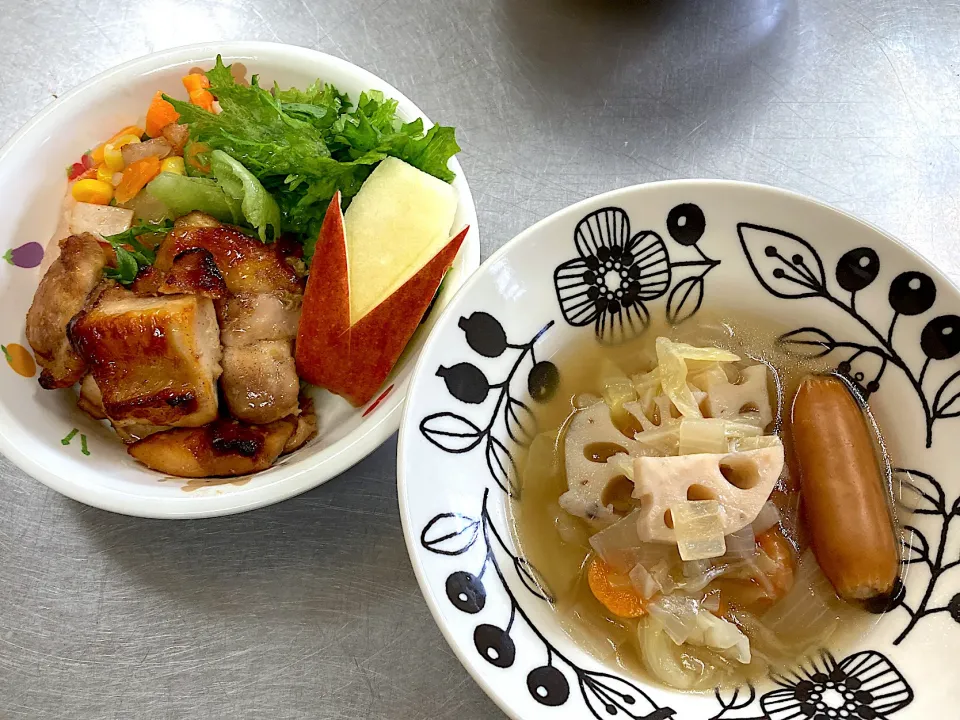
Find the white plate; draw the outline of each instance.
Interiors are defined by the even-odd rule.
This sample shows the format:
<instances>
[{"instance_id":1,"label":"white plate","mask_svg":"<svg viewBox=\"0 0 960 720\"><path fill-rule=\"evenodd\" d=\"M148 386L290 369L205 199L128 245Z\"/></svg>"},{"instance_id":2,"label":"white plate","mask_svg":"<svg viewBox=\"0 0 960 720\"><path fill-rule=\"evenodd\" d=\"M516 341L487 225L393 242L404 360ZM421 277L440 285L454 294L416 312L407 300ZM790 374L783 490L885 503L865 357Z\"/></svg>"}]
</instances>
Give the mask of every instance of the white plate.
<instances>
[{"instance_id":1,"label":"white plate","mask_svg":"<svg viewBox=\"0 0 960 720\"><path fill-rule=\"evenodd\" d=\"M955 662L960 650L960 490L956 445L960 435L960 291L927 262L877 229L812 200L773 188L719 181L676 181L629 188L586 200L529 228L489 259L448 306L421 353L401 427L398 463L398 490L405 538L424 596L445 637L478 683L513 718L566 720L675 717L693 720L869 718L921 719L955 717L960 698ZM509 435L521 437L537 404L527 386L540 387L558 350L571 344L611 340L611 328L643 330L645 316L687 320L703 306L767 316L787 329L795 351L828 351L827 356L867 390L897 469L893 477L904 508L906 573L904 598L855 646L841 646L796 668L794 674L731 694L684 695L624 674L622 667L604 665L565 636L542 590L531 580L538 574L519 553L509 527L508 494L517 478L508 471L519 448ZM611 274L643 266L633 300L601 308L589 298L628 287ZM592 274L610 248L631 248L603 270Z\"/></svg>"},{"instance_id":2,"label":"white plate","mask_svg":"<svg viewBox=\"0 0 960 720\"><path fill-rule=\"evenodd\" d=\"M317 438L270 469L237 483L193 488L185 482L164 477L133 461L111 431L76 409L74 392L41 390L36 381L15 373L7 363L0 363L0 451L28 473L59 492L84 503L120 513L150 517L181 518L230 514L283 500L329 480L369 454L398 428L401 407L417 353L438 312L434 310L383 387L388 392L375 407L355 409L339 398L316 390L320 432ZM390 84L343 60L304 48L261 42L222 42L178 48L143 57L107 71L60 98L21 129L0 152L0 191L5 199L0 219L0 254L31 241L46 246L54 232L66 186L64 168L121 127L141 121L151 98L159 88L176 95L182 90L180 78L194 66L211 67L218 52L227 64L240 61L267 86L276 81L283 87L305 87L320 77L356 99L363 90L376 89L399 101L399 115L407 121L420 117L430 124L421 111ZM23 321L40 277L40 268L26 269L0 261L0 344L26 346ZM460 201L454 225L472 227L443 286L436 308L444 306L479 263L479 244L475 206L460 165L454 159L451 164ZM75 427L79 431L68 444L60 443ZM85 436L89 456L81 453L81 435Z\"/></svg>"}]
</instances>

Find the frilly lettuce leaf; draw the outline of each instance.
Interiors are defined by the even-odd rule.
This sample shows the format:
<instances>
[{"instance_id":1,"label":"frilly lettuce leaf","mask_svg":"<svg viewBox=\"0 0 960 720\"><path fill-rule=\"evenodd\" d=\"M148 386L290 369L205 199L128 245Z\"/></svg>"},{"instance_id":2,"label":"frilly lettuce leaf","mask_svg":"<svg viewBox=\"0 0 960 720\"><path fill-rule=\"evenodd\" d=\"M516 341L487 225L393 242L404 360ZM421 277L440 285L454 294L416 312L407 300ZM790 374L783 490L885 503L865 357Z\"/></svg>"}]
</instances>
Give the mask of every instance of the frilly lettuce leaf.
<instances>
[{"instance_id":1,"label":"frilly lettuce leaf","mask_svg":"<svg viewBox=\"0 0 960 720\"><path fill-rule=\"evenodd\" d=\"M257 230L260 240L265 243L273 241L280 235L281 229L280 210L274 198L266 191L261 183L239 162L220 150L214 150L211 154L210 162L212 172L224 193L241 204L241 210L247 223Z\"/></svg>"},{"instance_id":2,"label":"frilly lettuce leaf","mask_svg":"<svg viewBox=\"0 0 960 720\"><path fill-rule=\"evenodd\" d=\"M194 105L164 96L180 114L180 122L189 125L191 141L204 143L213 150L221 150L247 169L275 199L281 213L284 228L309 246L315 239L327 207L336 190L341 191L346 206L378 162L391 155L441 179L451 182L455 177L448 167L449 160L459 149L452 128L435 126L425 132L422 121L403 123L397 115L397 103L374 91L363 93L354 108L345 94L319 80L305 90L263 89L254 75L249 86L239 84L219 56L214 67L206 73L222 111L216 115ZM313 248L308 246L305 254L310 255Z\"/></svg>"}]
</instances>

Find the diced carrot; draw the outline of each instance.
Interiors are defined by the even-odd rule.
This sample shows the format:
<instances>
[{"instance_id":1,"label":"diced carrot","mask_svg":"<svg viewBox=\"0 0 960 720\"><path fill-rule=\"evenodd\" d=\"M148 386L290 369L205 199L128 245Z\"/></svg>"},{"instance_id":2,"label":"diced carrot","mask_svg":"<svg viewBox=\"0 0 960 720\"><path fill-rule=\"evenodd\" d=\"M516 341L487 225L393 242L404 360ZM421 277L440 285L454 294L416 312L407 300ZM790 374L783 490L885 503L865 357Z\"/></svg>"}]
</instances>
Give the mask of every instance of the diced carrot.
<instances>
[{"instance_id":1,"label":"diced carrot","mask_svg":"<svg viewBox=\"0 0 960 720\"><path fill-rule=\"evenodd\" d=\"M146 114L146 134L152 137L156 137L160 136L164 127L169 124L175 122L179 119L179 114L170 103L163 99L163 95L162 91L158 91L153 98Z\"/></svg>"},{"instance_id":2,"label":"diced carrot","mask_svg":"<svg viewBox=\"0 0 960 720\"><path fill-rule=\"evenodd\" d=\"M212 112L213 108L214 97L209 91L210 84L208 79L203 73L191 73L182 78L183 84L189 95L190 102L208 111Z\"/></svg>"},{"instance_id":3,"label":"diced carrot","mask_svg":"<svg viewBox=\"0 0 960 720\"><path fill-rule=\"evenodd\" d=\"M207 90L201 89L202 90L191 91L189 94L189 98L191 103L208 111L209 113L213 111L214 96Z\"/></svg>"},{"instance_id":4,"label":"diced carrot","mask_svg":"<svg viewBox=\"0 0 960 720\"><path fill-rule=\"evenodd\" d=\"M209 81L205 74L201 73L190 73L182 78L182 82L185 88L189 93L197 90L206 89L210 87Z\"/></svg>"},{"instance_id":5,"label":"diced carrot","mask_svg":"<svg viewBox=\"0 0 960 720\"><path fill-rule=\"evenodd\" d=\"M613 584L611 576L615 574L613 569L604 561L597 556L591 561L587 575L588 584L594 596L613 614L625 618L636 618L646 614L645 603L642 597L628 585Z\"/></svg>"},{"instance_id":6,"label":"diced carrot","mask_svg":"<svg viewBox=\"0 0 960 720\"><path fill-rule=\"evenodd\" d=\"M132 163L124 169L120 181L115 190L114 195L118 203L127 202L137 195L144 186L160 173L160 159L155 156L151 156Z\"/></svg>"},{"instance_id":7,"label":"diced carrot","mask_svg":"<svg viewBox=\"0 0 960 720\"><path fill-rule=\"evenodd\" d=\"M205 174L209 173L211 169L209 162L199 156L202 154L210 152L210 147L204 143L198 142L192 142L185 148L184 157L185 162L198 171Z\"/></svg>"}]
</instances>

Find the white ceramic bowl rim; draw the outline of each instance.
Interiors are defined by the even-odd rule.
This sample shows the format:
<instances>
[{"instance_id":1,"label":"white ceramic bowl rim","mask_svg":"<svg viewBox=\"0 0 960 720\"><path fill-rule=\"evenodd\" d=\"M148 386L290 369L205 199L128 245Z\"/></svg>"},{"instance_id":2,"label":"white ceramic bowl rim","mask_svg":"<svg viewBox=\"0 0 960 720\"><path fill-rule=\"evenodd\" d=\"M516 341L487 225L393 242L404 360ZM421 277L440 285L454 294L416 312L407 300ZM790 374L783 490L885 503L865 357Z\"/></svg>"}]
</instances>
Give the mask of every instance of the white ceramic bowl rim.
<instances>
[{"instance_id":1,"label":"white ceramic bowl rim","mask_svg":"<svg viewBox=\"0 0 960 720\"><path fill-rule=\"evenodd\" d=\"M588 198L558 211L527 228L489 257L460 290L454 301L446 306L437 326L422 349L410 388L411 398L419 397L423 386L433 375L449 317L482 309L465 305L488 274L505 264L505 258L536 236L544 229L562 220L581 217L590 210L620 206L623 199L640 190L673 189L704 191L718 188L751 191L752 198L777 197L795 202L799 206L813 206L856 223L876 236L878 248L885 241L910 254L914 269L929 273L955 301L960 295L960 287L912 249L881 229L850 214L810 197L790 191L754 183L724 180L680 179L629 186ZM474 679L507 715L516 720L537 716L519 712L509 690L491 681L484 674L488 667L476 650L453 633L455 622L447 617L440 604L443 593L436 580L429 577L425 568L426 553L421 545L420 528L413 525L411 488L417 476L410 457L413 439L420 434L418 408L412 399L406 405L399 435L397 467L399 505L405 540L418 583L433 617L452 650ZM449 512L458 513L460 508L444 508ZM687 716L682 709L677 716ZM697 697L681 694L677 697Z\"/></svg>"}]
</instances>

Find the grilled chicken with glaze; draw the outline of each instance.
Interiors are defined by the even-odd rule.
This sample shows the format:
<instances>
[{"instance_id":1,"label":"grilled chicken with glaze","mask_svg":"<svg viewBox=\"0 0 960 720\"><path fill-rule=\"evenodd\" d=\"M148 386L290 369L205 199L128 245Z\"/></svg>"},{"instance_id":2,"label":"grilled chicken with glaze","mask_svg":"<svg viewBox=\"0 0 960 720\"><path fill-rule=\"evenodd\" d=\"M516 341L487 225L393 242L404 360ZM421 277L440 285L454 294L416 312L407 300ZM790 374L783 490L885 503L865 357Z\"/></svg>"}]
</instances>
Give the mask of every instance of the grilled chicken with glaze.
<instances>
[{"instance_id":1,"label":"grilled chicken with glaze","mask_svg":"<svg viewBox=\"0 0 960 720\"><path fill-rule=\"evenodd\" d=\"M90 307L81 312L71 324L69 335L74 346L86 362L101 394L104 411L115 426L142 424L196 427L212 422L218 415L217 380L221 373L219 332L212 300L195 295L177 295L141 298L128 291L103 292Z\"/></svg>"},{"instance_id":2,"label":"grilled chicken with glaze","mask_svg":"<svg viewBox=\"0 0 960 720\"><path fill-rule=\"evenodd\" d=\"M40 383L46 387L68 387L81 380L78 406L96 419L108 419L133 456L155 470L183 477L231 476L267 469L279 455L295 450L316 434L317 424L312 401L300 395L293 354L304 285L287 259L289 248L280 242L266 245L201 213L192 213L176 222L173 230L157 245L155 265L142 269L129 289L103 278L103 269L115 262L112 249L92 235L72 236L61 242L61 254L42 279L28 317L28 338L44 370Z\"/></svg>"},{"instance_id":3,"label":"grilled chicken with glaze","mask_svg":"<svg viewBox=\"0 0 960 720\"><path fill-rule=\"evenodd\" d=\"M193 213L177 221L173 230L157 249L156 270L167 274L185 254L199 250L208 252L223 279L228 294L216 302L224 348L221 386L228 409L235 418L254 424L266 424L296 412L298 407L299 381L293 355L293 341L296 335L303 285L292 266L287 262L280 242L265 245L234 228L221 225L208 216Z\"/></svg>"},{"instance_id":4,"label":"grilled chicken with glaze","mask_svg":"<svg viewBox=\"0 0 960 720\"><path fill-rule=\"evenodd\" d=\"M51 265L39 284L26 319L26 336L42 369L39 384L46 389L68 388L78 382L84 375L86 366L82 358L71 345L67 335L68 324L81 310L90 294L101 281L104 269L113 259L113 250L103 246L92 234L70 235L60 242L60 255Z\"/></svg>"}]
</instances>

